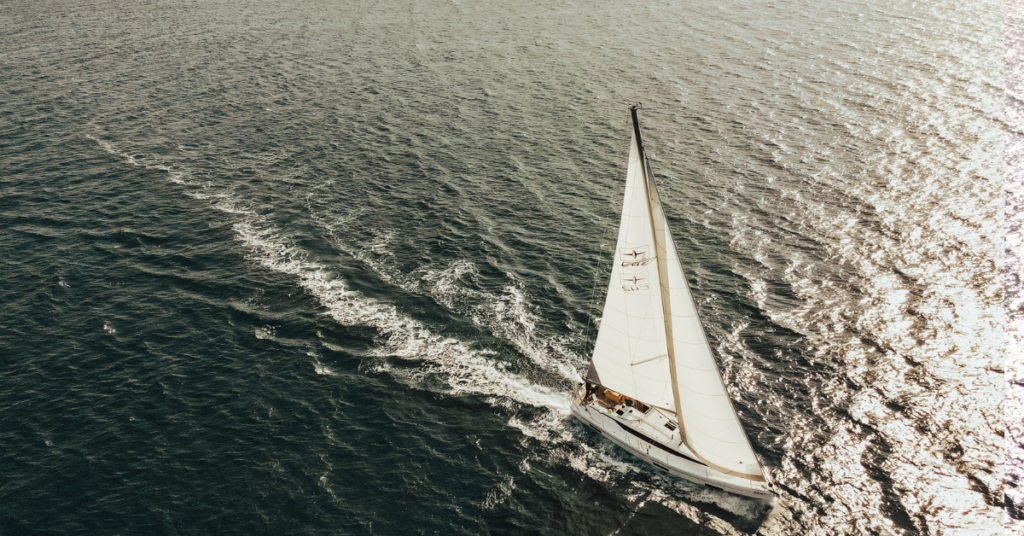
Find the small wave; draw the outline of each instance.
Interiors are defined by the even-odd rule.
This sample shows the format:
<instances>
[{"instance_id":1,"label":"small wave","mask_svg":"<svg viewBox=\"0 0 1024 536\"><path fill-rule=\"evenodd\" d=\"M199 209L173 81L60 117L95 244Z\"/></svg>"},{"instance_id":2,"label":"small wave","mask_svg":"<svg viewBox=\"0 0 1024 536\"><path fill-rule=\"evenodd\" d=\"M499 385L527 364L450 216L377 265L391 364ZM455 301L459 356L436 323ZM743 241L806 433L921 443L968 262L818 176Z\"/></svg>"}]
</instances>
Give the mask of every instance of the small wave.
<instances>
[{"instance_id":1,"label":"small wave","mask_svg":"<svg viewBox=\"0 0 1024 536\"><path fill-rule=\"evenodd\" d=\"M514 480L511 475L504 475L504 477L497 487L486 493L482 506L483 510L493 510L509 499L516 488Z\"/></svg>"},{"instance_id":2,"label":"small wave","mask_svg":"<svg viewBox=\"0 0 1024 536\"><path fill-rule=\"evenodd\" d=\"M275 326L267 325L268 326L256 327L255 330L255 335L257 339L265 340L268 339L272 339L276 336L276 331L279 326Z\"/></svg>"},{"instance_id":3,"label":"small wave","mask_svg":"<svg viewBox=\"0 0 1024 536\"><path fill-rule=\"evenodd\" d=\"M110 143L87 134L85 137L95 142L108 153L124 159L125 163L151 170L161 171L167 173L170 180L175 183L180 184L187 184L186 173L180 171L176 171L164 164L151 164L141 163L136 160L137 156L120 151Z\"/></svg>"},{"instance_id":4,"label":"small wave","mask_svg":"<svg viewBox=\"0 0 1024 536\"><path fill-rule=\"evenodd\" d=\"M314 350L307 351L307 355L313 358L313 367L315 372L319 375L323 375L330 376L334 375L334 371L324 365L320 361L320 354Z\"/></svg>"}]
</instances>

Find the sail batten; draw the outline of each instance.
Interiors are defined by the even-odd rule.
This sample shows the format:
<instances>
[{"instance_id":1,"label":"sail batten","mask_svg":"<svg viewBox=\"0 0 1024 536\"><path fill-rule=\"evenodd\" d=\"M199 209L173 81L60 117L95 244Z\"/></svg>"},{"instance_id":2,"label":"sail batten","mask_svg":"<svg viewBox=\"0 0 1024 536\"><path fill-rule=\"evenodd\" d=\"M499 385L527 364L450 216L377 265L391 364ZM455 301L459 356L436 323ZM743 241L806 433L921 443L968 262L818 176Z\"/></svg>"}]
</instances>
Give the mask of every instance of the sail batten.
<instances>
[{"instance_id":1,"label":"sail batten","mask_svg":"<svg viewBox=\"0 0 1024 536\"><path fill-rule=\"evenodd\" d=\"M632 109L634 128L630 149L622 214L606 301L588 378L600 378L601 385L676 415L682 440L691 451L711 467L725 473L753 480L763 480L761 469L747 439L718 369L682 267L644 150L635 109Z\"/></svg>"}]
</instances>

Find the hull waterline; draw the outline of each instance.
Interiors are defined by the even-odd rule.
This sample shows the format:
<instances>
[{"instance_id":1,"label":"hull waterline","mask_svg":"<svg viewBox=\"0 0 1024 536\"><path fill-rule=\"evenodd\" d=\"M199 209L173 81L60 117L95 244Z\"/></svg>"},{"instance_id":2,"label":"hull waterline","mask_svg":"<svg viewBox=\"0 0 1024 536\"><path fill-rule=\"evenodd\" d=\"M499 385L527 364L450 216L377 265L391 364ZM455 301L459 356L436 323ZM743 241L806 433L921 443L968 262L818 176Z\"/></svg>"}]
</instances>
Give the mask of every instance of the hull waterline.
<instances>
[{"instance_id":1,"label":"hull waterline","mask_svg":"<svg viewBox=\"0 0 1024 536\"><path fill-rule=\"evenodd\" d=\"M598 404L577 398L571 405L571 413L582 422L637 458L675 477L740 496L761 500L774 504L775 495L765 482L753 481L719 472L704 464L683 445L678 444L678 434L669 432L662 421L669 421L669 417L652 411L645 414L624 411L621 415ZM659 427L665 429L666 433L662 432Z\"/></svg>"}]
</instances>

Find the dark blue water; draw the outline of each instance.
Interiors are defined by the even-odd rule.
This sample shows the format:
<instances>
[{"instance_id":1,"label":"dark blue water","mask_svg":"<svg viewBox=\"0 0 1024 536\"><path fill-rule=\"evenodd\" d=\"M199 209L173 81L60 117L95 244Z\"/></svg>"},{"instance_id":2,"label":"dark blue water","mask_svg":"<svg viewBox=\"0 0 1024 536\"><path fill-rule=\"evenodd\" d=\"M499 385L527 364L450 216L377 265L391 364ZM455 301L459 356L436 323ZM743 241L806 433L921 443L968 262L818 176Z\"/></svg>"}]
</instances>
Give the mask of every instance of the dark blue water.
<instances>
[{"instance_id":1,"label":"dark blue water","mask_svg":"<svg viewBox=\"0 0 1024 536\"><path fill-rule=\"evenodd\" d=\"M999 3L844 1L823 4L787 0L719 3L502 4L483 1L347 4L299 2L13 2L0 11L0 535L67 534L993 534L1003 525L1002 93ZM665 478L568 418L569 391L587 364L610 267L629 142L628 102L642 100L645 136L675 236L727 383L748 434L781 493L777 509Z\"/></svg>"}]
</instances>

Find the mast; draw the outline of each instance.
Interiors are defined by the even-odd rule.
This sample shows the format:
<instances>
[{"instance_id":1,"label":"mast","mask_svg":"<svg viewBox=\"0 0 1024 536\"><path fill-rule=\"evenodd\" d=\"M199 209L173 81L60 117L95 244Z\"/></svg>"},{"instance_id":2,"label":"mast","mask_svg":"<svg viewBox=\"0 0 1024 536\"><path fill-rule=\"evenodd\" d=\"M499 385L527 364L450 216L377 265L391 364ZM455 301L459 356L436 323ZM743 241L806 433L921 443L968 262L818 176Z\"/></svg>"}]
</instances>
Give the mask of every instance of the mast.
<instances>
[{"instance_id":1,"label":"mast","mask_svg":"<svg viewBox=\"0 0 1024 536\"><path fill-rule=\"evenodd\" d=\"M636 105L629 105L631 117L645 185L647 190L647 199L648 211L653 236L657 269L659 274L667 274L667 257L658 252L667 251L663 243L664 237L660 237L655 224L651 193L654 185L644 147L638 120L637 109ZM668 296L669 291L664 277L659 277L659 283L664 320L670 376L674 404L681 438L681 442L685 441L685 434L676 369L671 314L671 301Z\"/></svg>"}]
</instances>

